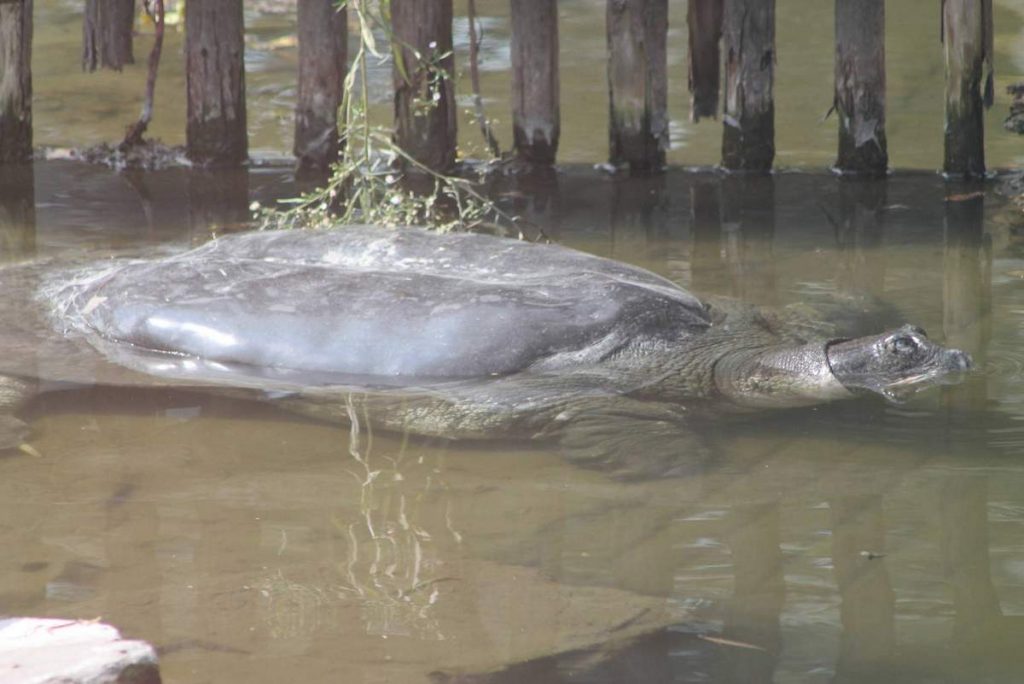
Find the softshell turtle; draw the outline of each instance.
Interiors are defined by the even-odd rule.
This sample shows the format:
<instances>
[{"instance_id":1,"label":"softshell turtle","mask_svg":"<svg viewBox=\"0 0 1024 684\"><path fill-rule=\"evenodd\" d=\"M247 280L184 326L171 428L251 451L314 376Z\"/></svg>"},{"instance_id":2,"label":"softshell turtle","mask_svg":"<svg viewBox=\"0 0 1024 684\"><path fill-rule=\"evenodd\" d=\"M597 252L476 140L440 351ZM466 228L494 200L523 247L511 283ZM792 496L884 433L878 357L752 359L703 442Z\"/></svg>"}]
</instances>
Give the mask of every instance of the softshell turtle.
<instances>
[{"instance_id":1,"label":"softshell turtle","mask_svg":"<svg viewBox=\"0 0 1024 684\"><path fill-rule=\"evenodd\" d=\"M674 283L643 269L562 247L470 234L438 234L414 228L390 230L367 226L347 226L336 230L259 232L226 236L189 252L152 260L116 260L75 272L40 276L28 268L0 270L0 285L7 294L5 322L15 321L0 334L5 353L28 346L50 367L26 369L20 360L0 365L10 377L33 374L82 383L207 385L257 394L307 414L333 417L357 411L379 427L449 438L557 436L565 445L599 458L619 441L653 440L680 446L690 414L807 405L874 391L891 397L934 384L971 366L969 355L931 342L920 329L908 326L852 340L836 335L834 328L787 311L772 312L736 303L710 306ZM11 291L36 289L35 299L12 304ZM14 378L7 403L12 405L24 392Z\"/></svg>"}]
</instances>

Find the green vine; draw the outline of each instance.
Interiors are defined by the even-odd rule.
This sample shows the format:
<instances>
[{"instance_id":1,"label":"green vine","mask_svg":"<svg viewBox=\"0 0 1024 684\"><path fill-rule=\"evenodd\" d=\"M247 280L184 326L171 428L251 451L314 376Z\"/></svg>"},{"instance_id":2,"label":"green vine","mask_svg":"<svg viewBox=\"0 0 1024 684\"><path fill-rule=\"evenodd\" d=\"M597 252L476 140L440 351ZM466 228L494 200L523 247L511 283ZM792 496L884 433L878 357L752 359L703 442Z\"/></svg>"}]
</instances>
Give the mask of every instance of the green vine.
<instances>
[{"instance_id":1,"label":"green vine","mask_svg":"<svg viewBox=\"0 0 1024 684\"><path fill-rule=\"evenodd\" d=\"M373 124L369 113L368 63L371 58L384 62L395 58L399 74L408 81L410 76L397 48L384 54L379 50L377 36L382 35L394 46L389 0L343 0L340 4L356 14L361 37L344 83L343 101L339 110L341 151L326 186L282 202L275 208L252 206L261 228L318 228L357 223L377 224L382 226L423 225L442 231L475 229L484 226L516 232L516 219L478 191L479 181L434 171L419 162L393 142L391 129ZM421 74L432 81L452 78L440 64L447 55L432 45L430 54L424 55L409 48L415 54ZM416 110L424 112L437 105L433 98L416 101ZM419 187L427 186L427 192L411 188L413 175L417 177Z\"/></svg>"}]
</instances>

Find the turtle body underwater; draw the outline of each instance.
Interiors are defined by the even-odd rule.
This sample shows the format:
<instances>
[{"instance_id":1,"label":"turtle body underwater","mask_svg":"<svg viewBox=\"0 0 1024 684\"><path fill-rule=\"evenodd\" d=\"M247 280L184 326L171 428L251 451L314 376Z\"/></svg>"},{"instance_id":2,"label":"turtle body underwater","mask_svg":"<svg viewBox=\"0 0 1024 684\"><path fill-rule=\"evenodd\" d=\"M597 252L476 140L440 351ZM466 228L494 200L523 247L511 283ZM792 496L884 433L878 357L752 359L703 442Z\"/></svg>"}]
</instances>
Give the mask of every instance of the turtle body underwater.
<instances>
[{"instance_id":1,"label":"turtle body underwater","mask_svg":"<svg viewBox=\"0 0 1024 684\"><path fill-rule=\"evenodd\" d=\"M836 335L834 328L784 311L773 312L740 303L709 306L676 284L644 269L557 246L478 235L348 225L327 231L253 232L226 236L184 253L152 260L114 260L70 274L34 274L15 266L0 270L0 286L36 290L34 297L6 306L5 319L21 322L0 333L0 344L60 360L49 365L54 380L128 385L204 385L268 399L301 413L330 418L350 416L356 405L372 424L388 429L448 438L551 437L593 453L613 448L618 435L677 439L694 412L716 413L823 403L871 391L891 397L950 380L972 366L969 355L956 349L946 349L910 325L850 340ZM20 399L18 377L26 373L17 353L0 367L8 378L6 403L13 410ZM33 307L45 313L28 317L11 306ZM613 434L613 424L634 424Z\"/></svg>"}]
</instances>

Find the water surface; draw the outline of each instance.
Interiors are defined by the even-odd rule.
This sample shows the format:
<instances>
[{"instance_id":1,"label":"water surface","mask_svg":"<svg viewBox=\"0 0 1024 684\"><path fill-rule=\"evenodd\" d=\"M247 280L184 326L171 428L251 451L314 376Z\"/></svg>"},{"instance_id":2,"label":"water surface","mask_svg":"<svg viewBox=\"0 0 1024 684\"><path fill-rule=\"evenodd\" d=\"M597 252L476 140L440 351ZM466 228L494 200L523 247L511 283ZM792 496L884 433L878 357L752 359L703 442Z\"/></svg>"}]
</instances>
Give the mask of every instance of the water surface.
<instances>
[{"instance_id":1,"label":"water surface","mask_svg":"<svg viewBox=\"0 0 1024 684\"><path fill-rule=\"evenodd\" d=\"M1024 252L1017 215L993 190L947 185L933 174L903 173L881 184L848 183L826 175L787 174L749 180L675 171L656 179L616 179L574 166L535 181L497 182L491 190L556 241L651 268L705 296L731 296L770 306L837 300L865 304L864 325L912 320L938 339L969 349L983 369L963 385L928 392L899 407L874 398L697 427L714 457L680 477L665 474L689 455L684 441L667 462L624 443L617 463L630 477L569 463L550 445L521 442L459 444L369 431L362 422L311 422L271 407L201 392L64 386L51 376L26 412L40 457L8 451L0 461L0 613L102 618L159 647L166 681L471 681L830 682L1021 681L1024 601ZM221 177L175 170L133 177L65 162L45 162L28 178L5 179L3 248L4 261L98 258L114 253L175 251L244 225L247 202L292 192L287 172L270 168ZM34 188L34 216L24 198Z\"/></svg>"}]
</instances>

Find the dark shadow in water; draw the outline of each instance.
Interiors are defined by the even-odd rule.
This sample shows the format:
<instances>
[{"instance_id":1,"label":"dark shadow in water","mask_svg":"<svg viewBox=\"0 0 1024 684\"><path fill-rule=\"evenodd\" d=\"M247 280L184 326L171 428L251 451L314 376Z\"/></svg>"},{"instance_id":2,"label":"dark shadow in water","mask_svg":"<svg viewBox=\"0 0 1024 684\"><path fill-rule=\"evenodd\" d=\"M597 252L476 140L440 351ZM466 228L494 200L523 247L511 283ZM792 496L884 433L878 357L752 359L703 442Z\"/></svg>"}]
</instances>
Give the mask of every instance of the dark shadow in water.
<instances>
[{"instance_id":1,"label":"dark shadow in water","mask_svg":"<svg viewBox=\"0 0 1024 684\"><path fill-rule=\"evenodd\" d=\"M497 673L481 674L459 674L436 672L431 674L430 681L437 684L678 684L717 681L710 678L709 673L723 648L692 633L664 630L634 640L614 650L593 649L574 651L511 666Z\"/></svg>"}]
</instances>

